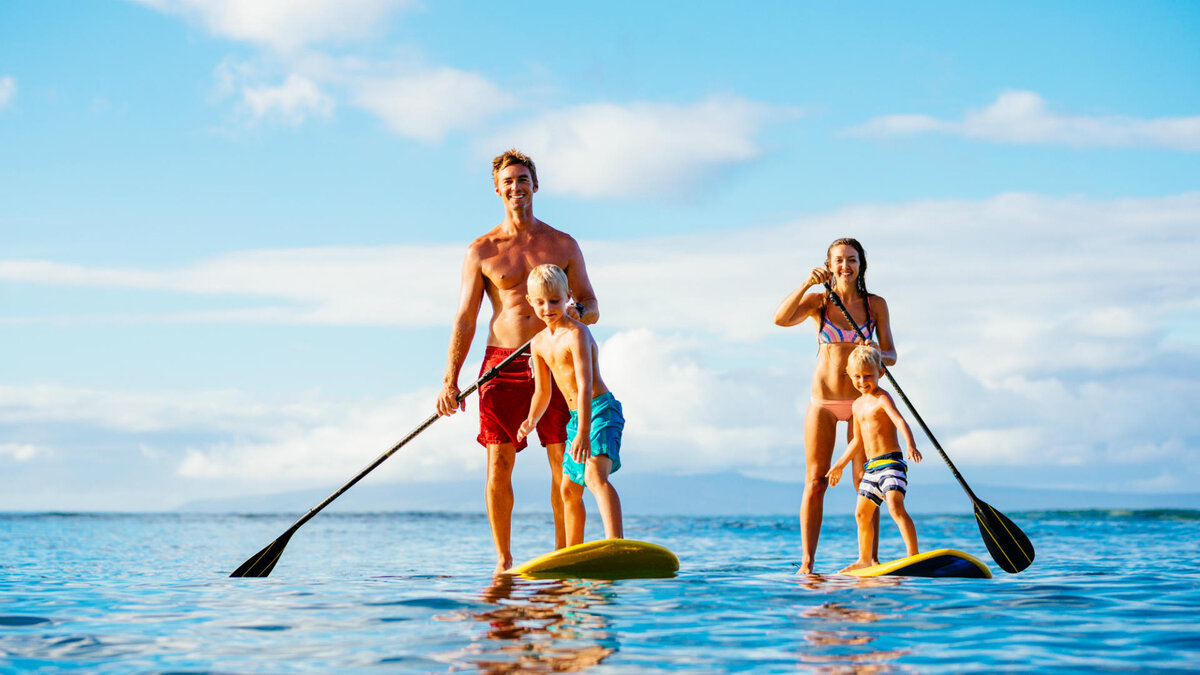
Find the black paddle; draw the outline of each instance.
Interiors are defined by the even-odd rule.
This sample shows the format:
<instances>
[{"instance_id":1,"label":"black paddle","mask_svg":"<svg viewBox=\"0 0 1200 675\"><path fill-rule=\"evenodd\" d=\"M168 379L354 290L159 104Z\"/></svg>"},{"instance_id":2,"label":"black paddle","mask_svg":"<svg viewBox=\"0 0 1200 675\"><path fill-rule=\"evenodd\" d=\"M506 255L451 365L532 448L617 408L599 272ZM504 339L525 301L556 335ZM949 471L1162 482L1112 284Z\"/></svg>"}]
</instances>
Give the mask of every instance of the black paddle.
<instances>
[{"instance_id":1,"label":"black paddle","mask_svg":"<svg viewBox=\"0 0 1200 675\"><path fill-rule=\"evenodd\" d=\"M1028 567L1034 559L1035 551L1029 539L1015 523L976 496L963 478L887 368L883 366L883 371L896 392L903 400L912 414L973 503L975 515L985 544L995 562L1007 573L1017 573ZM859 336L864 340L868 339L859 327L835 291L826 283L830 297L839 308Z\"/></svg>"},{"instance_id":2,"label":"black paddle","mask_svg":"<svg viewBox=\"0 0 1200 675\"><path fill-rule=\"evenodd\" d=\"M391 448L379 456L369 465L299 519L280 536L245 562L231 573L230 577L267 577L273 570L290 538L299 528L420 433L433 424L441 416L436 412ZM460 402L476 390L484 383L494 378L506 366L529 349L531 342L527 342L502 361L487 371L467 389L459 394L457 398Z\"/></svg>"}]
</instances>

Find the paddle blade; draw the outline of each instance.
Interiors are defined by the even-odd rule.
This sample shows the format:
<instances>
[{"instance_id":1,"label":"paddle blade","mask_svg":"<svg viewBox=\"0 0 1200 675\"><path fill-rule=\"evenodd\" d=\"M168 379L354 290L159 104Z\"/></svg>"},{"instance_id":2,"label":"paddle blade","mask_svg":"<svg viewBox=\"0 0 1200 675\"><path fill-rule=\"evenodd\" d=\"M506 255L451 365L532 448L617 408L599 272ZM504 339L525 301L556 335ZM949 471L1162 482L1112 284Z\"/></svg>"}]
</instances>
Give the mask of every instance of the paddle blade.
<instances>
[{"instance_id":1,"label":"paddle blade","mask_svg":"<svg viewBox=\"0 0 1200 675\"><path fill-rule=\"evenodd\" d=\"M253 556L231 573L230 577L267 577L271 573L282 554L291 536L291 532L289 531L268 545Z\"/></svg>"},{"instance_id":2,"label":"paddle blade","mask_svg":"<svg viewBox=\"0 0 1200 675\"><path fill-rule=\"evenodd\" d=\"M981 501L976 500L974 504L977 521L986 546L994 561L1007 573L1017 573L1025 569L1033 562L1035 554L1033 546L1028 538L1019 527L1003 514Z\"/></svg>"}]
</instances>

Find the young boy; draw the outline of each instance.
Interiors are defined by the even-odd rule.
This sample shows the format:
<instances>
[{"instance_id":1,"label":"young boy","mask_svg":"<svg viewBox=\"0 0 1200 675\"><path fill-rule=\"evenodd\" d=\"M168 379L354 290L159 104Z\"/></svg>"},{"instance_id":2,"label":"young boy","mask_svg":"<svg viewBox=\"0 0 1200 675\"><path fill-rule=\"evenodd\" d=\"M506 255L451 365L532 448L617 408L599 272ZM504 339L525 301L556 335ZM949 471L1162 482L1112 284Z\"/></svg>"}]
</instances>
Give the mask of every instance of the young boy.
<instances>
[{"instance_id":1,"label":"young boy","mask_svg":"<svg viewBox=\"0 0 1200 675\"><path fill-rule=\"evenodd\" d=\"M528 417L518 430L518 442L533 430L546 410L550 397L550 376L562 392L571 411L567 427L567 449L564 453L562 491L567 546L583 543L586 514L582 498L585 484L590 488L598 504L607 538L624 538L619 496L608 477L620 467L619 449L624 422L622 407L605 385L598 370L598 348L586 325L567 313L570 296L566 274L559 266L544 264L533 268L527 279L527 300L547 327L532 339L530 364L534 374L535 388Z\"/></svg>"},{"instance_id":2,"label":"young boy","mask_svg":"<svg viewBox=\"0 0 1200 675\"><path fill-rule=\"evenodd\" d=\"M865 472L858 486L858 499L855 513L859 540L859 559L841 571L845 572L878 564L873 556L875 532L871 520L882 501L887 500L888 509L899 528L909 556L917 555L918 547L915 527L904 506L907 467L897 439L897 430L904 434L908 459L918 463L922 459L909 426L901 415L890 395L878 387L882 364L880 352L872 346L862 345L852 351L847 360L847 372L860 395L852 405L853 439L844 453L826 474L831 487L839 482L844 467L860 453L865 453Z\"/></svg>"}]
</instances>

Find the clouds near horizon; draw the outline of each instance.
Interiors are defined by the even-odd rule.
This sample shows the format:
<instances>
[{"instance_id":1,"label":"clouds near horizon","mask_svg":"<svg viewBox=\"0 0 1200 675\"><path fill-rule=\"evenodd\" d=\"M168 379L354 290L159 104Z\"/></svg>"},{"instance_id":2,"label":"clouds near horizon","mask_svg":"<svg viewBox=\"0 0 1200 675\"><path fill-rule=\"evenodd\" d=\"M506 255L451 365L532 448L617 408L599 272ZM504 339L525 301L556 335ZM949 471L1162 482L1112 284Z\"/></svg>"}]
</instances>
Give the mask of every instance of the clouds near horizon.
<instances>
[{"instance_id":1,"label":"clouds near horizon","mask_svg":"<svg viewBox=\"0 0 1200 675\"><path fill-rule=\"evenodd\" d=\"M1200 193L1162 198L1100 201L1015 194L976 200L927 201L858 207L808 216L763 229L615 242L581 242L602 307L602 372L626 405L628 444L642 449L633 471L685 472L735 471L798 480L804 467L799 433L813 357L811 327L781 329L770 324L774 307L822 258L829 239L851 232L867 245L870 288L888 298L901 360L892 371L960 466L1024 471L1044 485L1121 489L1129 483L1087 469L1096 456L1166 490L1162 477L1133 468L1167 460L1200 436L1187 403L1200 395L1200 386L1179 361L1200 365L1200 345L1182 346L1163 340L1173 321L1200 314L1188 274L1200 252ZM0 390L0 423L105 425L131 435L208 425L224 437L169 450L178 473L190 479L246 479L287 462L271 475L281 488L305 485L362 461L363 448L386 449L390 438L428 413L433 391L422 389L387 400L254 402L238 392L170 395L43 389ZM179 292L262 297L277 313L248 312L192 320L252 324L267 321L353 325L369 317L396 326L443 326L456 297L457 277L433 272L457 267L460 246L314 249L233 253L176 270L98 269L40 261L0 261L0 279L19 283L84 287L153 287ZM412 469L387 480L435 480L478 469L471 421L448 424L427 439L439 452L420 455ZM421 300L395 306L398 288ZM722 366L720 355L759 353ZM1185 489L1189 468L1179 473L1171 489ZM30 450L13 450L9 458L32 462ZM1148 261L1133 275L1123 274L1131 260ZM1164 429L1156 420L1164 415L1177 423ZM181 320L171 314L143 320Z\"/></svg>"}]
</instances>

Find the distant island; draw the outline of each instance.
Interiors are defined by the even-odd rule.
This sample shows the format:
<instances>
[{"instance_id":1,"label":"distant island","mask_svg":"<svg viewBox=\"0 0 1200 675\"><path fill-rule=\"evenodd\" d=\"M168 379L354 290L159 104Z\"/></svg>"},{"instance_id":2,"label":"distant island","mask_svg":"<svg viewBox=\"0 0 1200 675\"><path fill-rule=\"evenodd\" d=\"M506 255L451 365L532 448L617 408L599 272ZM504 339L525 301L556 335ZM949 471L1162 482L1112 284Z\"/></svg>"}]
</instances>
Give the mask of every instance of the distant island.
<instances>
[{"instance_id":1,"label":"distant island","mask_svg":"<svg viewBox=\"0 0 1200 675\"><path fill-rule=\"evenodd\" d=\"M799 483L769 481L731 473L684 476L662 476L634 474L617 475L626 513L651 515L797 515L802 487ZM483 513L483 476L476 480L426 483L359 484L330 505L329 511L354 512L386 512L411 511ZM1003 487L971 483L978 497L1006 512L1046 510L1125 509L1200 509L1200 493L1124 493ZM334 481L328 488L186 502L173 509L179 512L212 513L300 513L308 510L339 486ZM915 514L971 514L973 507L958 484L952 483L924 484L910 492L907 508ZM522 513L548 512L548 486L545 480L519 479L513 484L516 496L515 511ZM830 489L826 503L828 509L848 513L853 511L854 493L848 486Z\"/></svg>"}]
</instances>

